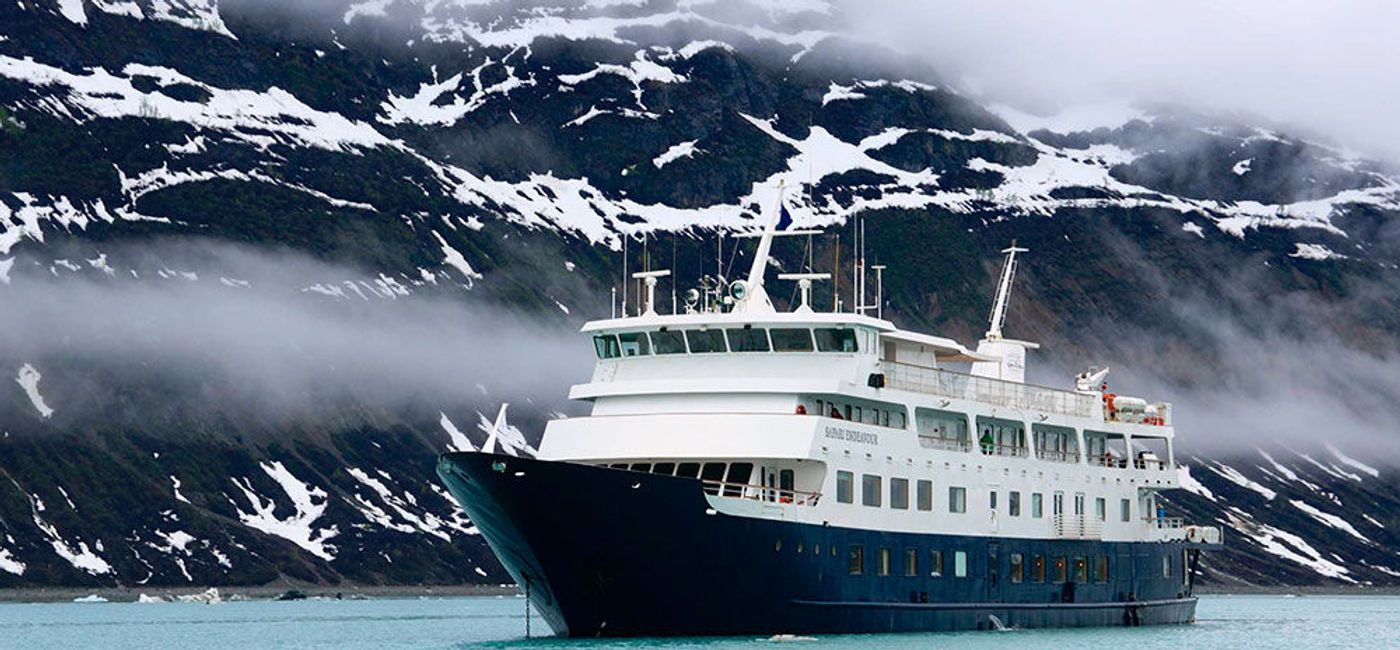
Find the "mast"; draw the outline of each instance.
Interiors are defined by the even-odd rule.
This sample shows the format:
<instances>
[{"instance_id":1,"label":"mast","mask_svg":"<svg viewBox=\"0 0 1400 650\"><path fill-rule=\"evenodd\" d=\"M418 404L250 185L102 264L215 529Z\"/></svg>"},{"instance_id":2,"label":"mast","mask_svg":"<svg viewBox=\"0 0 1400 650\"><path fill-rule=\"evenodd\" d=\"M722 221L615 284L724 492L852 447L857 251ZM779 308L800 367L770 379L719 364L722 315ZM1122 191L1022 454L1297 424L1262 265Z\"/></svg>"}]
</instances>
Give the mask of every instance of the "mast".
<instances>
[{"instance_id":1,"label":"mast","mask_svg":"<svg viewBox=\"0 0 1400 650\"><path fill-rule=\"evenodd\" d=\"M990 318L990 326L985 338L989 340L1002 339L1002 330L1008 305L1009 295L1015 271L1015 257L1018 252L1027 252L1027 249L1017 247L1014 239L1011 246L1001 252L1007 256L1002 269Z\"/></svg>"}]
</instances>

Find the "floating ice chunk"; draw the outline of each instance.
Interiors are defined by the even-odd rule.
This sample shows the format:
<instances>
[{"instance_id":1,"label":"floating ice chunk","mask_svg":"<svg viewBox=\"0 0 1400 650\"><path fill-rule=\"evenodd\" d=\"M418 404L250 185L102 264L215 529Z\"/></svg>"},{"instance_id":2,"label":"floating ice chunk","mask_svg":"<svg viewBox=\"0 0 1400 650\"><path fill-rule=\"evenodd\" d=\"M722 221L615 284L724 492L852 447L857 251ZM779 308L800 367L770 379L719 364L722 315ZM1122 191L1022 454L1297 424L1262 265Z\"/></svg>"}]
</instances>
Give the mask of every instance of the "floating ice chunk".
<instances>
[{"instance_id":1,"label":"floating ice chunk","mask_svg":"<svg viewBox=\"0 0 1400 650\"><path fill-rule=\"evenodd\" d=\"M140 593L136 602L142 604L163 603L168 602L165 598L158 596L150 596L144 593Z\"/></svg>"},{"instance_id":2,"label":"floating ice chunk","mask_svg":"<svg viewBox=\"0 0 1400 650\"><path fill-rule=\"evenodd\" d=\"M105 603L109 602L107 598L94 594L89 594L91 595L76 598L72 601L75 603Z\"/></svg>"},{"instance_id":3,"label":"floating ice chunk","mask_svg":"<svg viewBox=\"0 0 1400 650\"><path fill-rule=\"evenodd\" d=\"M39 391L38 385L42 377L39 371L32 364L26 363L20 369L16 381L24 390L34 407L45 420L53 416L54 410L48 406Z\"/></svg>"}]
</instances>

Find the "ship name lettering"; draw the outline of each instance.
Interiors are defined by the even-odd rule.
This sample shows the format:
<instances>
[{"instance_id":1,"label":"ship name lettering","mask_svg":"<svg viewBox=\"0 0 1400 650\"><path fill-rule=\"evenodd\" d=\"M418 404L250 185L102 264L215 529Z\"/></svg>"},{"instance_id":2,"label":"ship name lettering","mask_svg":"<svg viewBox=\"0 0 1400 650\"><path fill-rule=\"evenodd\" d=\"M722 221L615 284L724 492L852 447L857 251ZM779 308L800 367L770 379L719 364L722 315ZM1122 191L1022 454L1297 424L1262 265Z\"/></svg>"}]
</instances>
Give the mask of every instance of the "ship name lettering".
<instances>
[{"instance_id":1,"label":"ship name lettering","mask_svg":"<svg viewBox=\"0 0 1400 650\"><path fill-rule=\"evenodd\" d=\"M825 429L825 434L827 438L842 440L864 444L878 445L878 434L869 432L857 431L840 427L827 426Z\"/></svg>"}]
</instances>

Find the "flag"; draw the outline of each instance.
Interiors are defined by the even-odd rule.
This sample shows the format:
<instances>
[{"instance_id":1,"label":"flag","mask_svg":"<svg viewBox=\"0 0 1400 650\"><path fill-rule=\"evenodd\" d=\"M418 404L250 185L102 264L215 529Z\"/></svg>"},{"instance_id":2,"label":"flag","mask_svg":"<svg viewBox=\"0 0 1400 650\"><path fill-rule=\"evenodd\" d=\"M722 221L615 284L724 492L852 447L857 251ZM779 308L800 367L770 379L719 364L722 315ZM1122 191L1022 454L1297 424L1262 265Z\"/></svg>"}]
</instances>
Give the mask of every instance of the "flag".
<instances>
[{"instance_id":1,"label":"flag","mask_svg":"<svg viewBox=\"0 0 1400 650\"><path fill-rule=\"evenodd\" d=\"M777 230L780 231L786 230L792 226L793 220L787 209L785 204L780 204L780 217L777 226Z\"/></svg>"}]
</instances>

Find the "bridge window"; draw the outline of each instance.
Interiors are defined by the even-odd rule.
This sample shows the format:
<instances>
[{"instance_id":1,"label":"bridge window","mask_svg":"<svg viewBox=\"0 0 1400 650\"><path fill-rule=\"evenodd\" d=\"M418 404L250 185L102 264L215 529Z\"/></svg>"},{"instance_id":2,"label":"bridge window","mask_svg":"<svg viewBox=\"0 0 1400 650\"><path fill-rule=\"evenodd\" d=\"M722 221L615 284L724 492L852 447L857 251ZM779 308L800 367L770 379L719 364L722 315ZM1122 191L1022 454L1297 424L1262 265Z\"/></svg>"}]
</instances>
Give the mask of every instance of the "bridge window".
<instances>
[{"instance_id":1,"label":"bridge window","mask_svg":"<svg viewBox=\"0 0 1400 650\"><path fill-rule=\"evenodd\" d=\"M941 550L931 550L929 555L930 559L930 575L933 577L942 577L943 573L943 554Z\"/></svg>"},{"instance_id":2,"label":"bridge window","mask_svg":"<svg viewBox=\"0 0 1400 650\"><path fill-rule=\"evenodd\" d=\"M852 472L846 471L838 471L836 475L836 485L837 499L839 503L853 503L853 476Z\"/></svg>"},{"instance_id":3,"label":"bridge window","mask_svg":"<svg viewBox=\"0 0 1400 650\"><path fill-rule=\"evenodd\" d=\"M671 475L674 474L675 468L675 463L656 463L653 468L653 474Z\"/></svg>"},{"instance_id":4,"label":"bridge window","mask_svg":"<svg viewBox=\"0 0 1400 650\"><path fill-rule=\"evenodd\" d=\"M617 336L610 334L594 336L594 340L596 353L599 359L609 359L621 357Z\"/></svg>"},{"instance_id":5,"label":"bridge window","mask_svg":"<svg viewBox=\"0 0 1400 650\"><path fill-rule=\"evenodd\" d=\"M931 480L918 480L916 486L916 498L918 510L925 511L931 511L933 507L933 488Z\"/></svg>"},{"instance_id":6,"label":"bridge window","mask_svg":"<svg viewBox=\"0 0 1400 650\"><path fill-rule=\"evenodd\" d=\"M965 551L956 551L954 555L954 577L966 577L967 573L967 555Z\"/></svg>"},{"instance_id":7,"label":"bridge window","mask_svg":"<svg viewBox=\"0 0 1400 650\"><path fill-rule=\"evenodd\" d=\"M1052 565L1054 582L1059 583L1063 583L1068 581L1068 559L1064 556L1054 557Z\"/></svg>"},{"instance_id":8,"label":"bridge window","mask_svg":"<svg viewBox=\"0 0 1400 650\"><path fill-rule=\"evenodd\" d=\"M816 328L814 332L818 351L826 352L839 352L850 353L857 352L857 344L855 331L850 329L826 328Z\"/></svg>"},{"instance_id":9,"label":"bridge window","mask_svg":"<svg viewBox=\"0 0 1400 650\"><path fill-rule=\"evenodd\" d=\"M876 475L864 474L862 478L862 503L866 506L877 507L881 506L881 477Z\"/></svg>"},{"instance_id":10,"label":"bridge window","mask_svg":"<svg viewBox=\"0 0 1400 650\"><path fill-rule=\"evenodd\" d=\"M904 575L908 577L914 577L918 575L918 569L917 565L918 551L915 549L906 549L905 558L905 568Z\"/></svg>"},{"instance_id":11,"label":"bridge window","mask_svg":"<svg viewBox=\"0 0 1400 650\"><path fill-rule=\"evenodd\" d=\"M688 478L698 478L701 464L692 462L683 462L678 465L677 468L676 476Z\"/></svg>"},{"instance_id":12,"label":"bridge window","mask_svg":"<svg viewBox=\"0 0 1400 650\"><path fill-rule=\"evenodd\" d=\"M895 509L908 510L908 479L892 477L890 481L890 507Z\"/></svg>"},{"instance_id":13,"label":"bridge window","mask_svg":"<svg viewBox=\"0 0 1400 650\"><path fill-rule=\"evenodd\" d=\"M687 330L685 334L691 353L704 353L723 352L727 351L723 331L716 329L709 330Z\"/></svg>"},{"instance_id":14,"label":"bridge window","mask_svg":"<svg viewBox=\"0 0 1400 650\"><path fill-rule=\"evenodd\" d=\"M651 333L651 339L654 352L659 355L678 354L684 354L686 350L684 335L680 331L672 330L661 330Z\"/></svg>"},{"instance_id":15,"label":"bridge window","mask_svg":"<svg viewBox=\"0 0 1400 650\"><path fill-rule=\"evenodd\" d=\"M1012 553L1010 556L1010 581L1013 583L1019 583L1023 582L1024 574L1023 555L1019 553Z\"/></svg>"},{"instance_id":16,"label":"bridge window","mask_svg":"<svg viewBox=\"0 0 1400 650\"><path fill-rule=\"evenodd\" d=\"M725 463L705 463L702 469L701 478L705 483L704 491L715 496L719 493L719 482L721 482L725 473Z\"/></svg>"},{"instance_id":17,"label":"bridge window","mask_svg":"<svg viewBox=\"0 0 1400 650\"><path fill-rule=\"evenodd\" d=\"M848 571L849 575L863 575L863 546L855 545L849 547L848 556Z\"/></svg>"},{"instance_id":18,"label":"bridge window","mask_svg":"<svg viewBox=\"0 0 1400 650\"><path fill-rule=\"evenodd\" d=\"M626 357L643 356L651 355L650 343L646 333L642 332L632 332L618 334L622 356Z\"/></svg>"},{"instance_id":19,"label":"bridge window","mask_svg":"<svg viewBox=\"0 0 1400 650\"><path fill-rule=\"evenodd\" d=\"M1031 561L1031 578L1032 582L1041 583L1045 582L1046 576L1046 563L1045 556L1041 555L1034 555Z\"/></svg>"},{"instance_id":20,"label":"bridge window","mask_svg":"<svg viewBox=\"0 0 1400 650\"><path fill-rule=\"evenodd\" d=\"M770 348L766 330L761 328L745 327L743 328L735 328L726 330L730 350L734 352L768 352Z\"/></svg>"},{"instance_id":21,"label":"bridge window","mask_svg":"<svg viewBox=\"0 0 1400 650\"><path fill-rule=\"evenodd\" d=\"M803 328L772 328L770 332L773 348L776 352L813 351L813 344L810 330Z\"/></svg>"},{"instance_id":22,"label":"bridge window","mask_svg":"<svg viewBox=\"0 0 1400 650\"><path fill-rule=\"evenodd\" d=\"M752 473L753 467L752 463L747 463L739 462L730 464L726 478L726 483L732 484L725 486L724 494L727 496L741 496L743 489L743 485L748 484Z\"/></svg>"},{"instance_id":23,"label":"bridge window","mask_svg":"<svg viewBox=\"0 0 1400 650\"><path fill-rule=\"evenodd\" d=\"M962 487L949 487L949 511L953 513L966 513L966 488Z\"/></svg>"},{"instance_id":24,"label":"bridge window","mask_svg":"<svg viewBox=\"0 0 1400 650\"><path fill-rule=\"evenodd\" d=\"M878 554L877 574L880 576L889 576L891 573L892 557L892 552L890 548L880 548Z\"/></svg>"},{"instance_id":25,"label":"bridge window","mask_svg":"<svg viewBox=\"0 0 1400 650\"><path fill-rule=\"evenodd\" d=\"M631 471L645 473L650 473L652 466L650 463L636 463L631 466Z\"/></svg>"}]
</instances>

